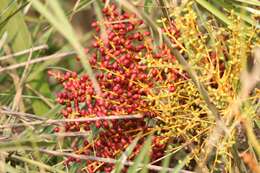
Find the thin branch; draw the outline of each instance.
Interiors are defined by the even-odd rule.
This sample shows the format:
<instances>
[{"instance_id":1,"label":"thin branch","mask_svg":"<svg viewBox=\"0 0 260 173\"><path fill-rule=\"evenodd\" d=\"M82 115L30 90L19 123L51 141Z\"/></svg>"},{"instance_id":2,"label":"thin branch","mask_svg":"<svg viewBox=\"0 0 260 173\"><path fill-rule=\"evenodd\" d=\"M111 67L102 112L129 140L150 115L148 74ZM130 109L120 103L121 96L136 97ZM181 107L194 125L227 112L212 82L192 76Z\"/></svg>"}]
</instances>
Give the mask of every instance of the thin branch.
<instances>
[{"instance_id":1,"label":"thin branch","mask_svg":"<svg viewBox=\"0 0 260 173\"><path fill-rule=\"evenodd\" d=\"M62 119L56 120L50 119L40 120L32 122L29 122L25 124L24 123L8 124L0 126L1 129L6 128L19 127L27 125L45 125L60 124L72 122L87 122L103 120L111 120L130 119L136 119L143 118L143 115L139 114L134 114L132 115L123 115L107 116L101 117L85 118L67 119ZM36 115L19 112L15 112L9 111L0 110L0 113L5 114L25 117L29 115L31 117L37 116Z\"/></svg>"},{"instance_id":2,"label":"thin branch","mask_svg":"<svg viewBox=\"0 0 260 173\"><path fill-rule=\"evenodd\" d=\"M82 155L70 153L55 151L48 150L44 149L39 149L39 151L44 153L56 156L60 156L71 157L76 159L87 160L98 161L100 162L111 163L115 164L119 162L120 163L127 166L131 166L131 165L135 164L135 162L129 161L122 161L110 158L97 157L93 156ZM141 168L144 167L145 167L151 170L158 171L165 170L168 172L172 172L175 170L172 168L164 168L160 166L149 164L141 164L141 163L137 165ZM181 170L180 173L195 173L190 171L185 170Z\"/></svg>"},{"instance_id":3,"label":"thin branch","mask_svg":"<svg viewBox=\"0 0 260 173\"><path fill-rule=\"evenodd\" d=\"M56 137L76 137L83 136L87 136L91 134L91 132L87 131L83 131L85 132L62 132L50 134L44 134L39 136L45 138Z\"/></svg>"},{"instance_id":4,"label":"thin branch","mask_svg":"<svg viewBox=\"0 0 260 173\"><path fill-rule=\"evenodd\" d=\"M0 73L5 71L14 69L19 68L25 66L26 66L27 63L30 65L33 64L38 63L49 60L58 58L62 58L67 57L72 55L76 55L76 52L74 51L69 51L71 52L67 52L57 53L52 55L46 56L31 60L29 62L24 62L19 64L11 65L7 67L3 68L0 68Z\"/></svg>"},{"instance_id":5,"label":"thin branch","mask_svg":"<svg viewBox=\"0 0 260 173\"><path fill-rule=\"evenodd\" d=\"M46 120L46 119L40 116L39 116L32 114L27 113L17 112L14 113L13 111L6 107L2 107L1 109L0 107L0 115L1 113L3 114L7 114L15 116L19 118L23 118L21 119L27 118L37 120L42 120L42 121Z\"/></svg>"},{"instance_id":6,"label":"thin branch","mask_svg":"<svg viewBox=\"0 0 260 173\"><path fill-rule=\"evenodd\" d=\"M15 96L13 100L13 104L12 108L14 111L19 104L20 106L19 105L20 109L21 107L20 111L24 111L24 109L21 109L24 108L24 104L23 100L21 96L23 92L24 84L29 74L30 70L29 65L30 60L31 62L32 54L32 49L29 49L29 54L26 65L25 66L22 76L19 80L16 90L16 92ZM11 56L12 58L12 55Z\"/></svg>"},{"instance_id":7,"label":"thin branch","mask_svg":"<svg viewBox=\"0 0 260 173\"><path fill-rule=\"evenodd\" d=\"M33 52L44 49L46 49L49 47L46 45L41 45L36 47L35 47L21 51L13 54L11 54L4 56L0 57L0 61L8 59L14 57L23 55L28 53Z\"/></svg>"}]
</instances>

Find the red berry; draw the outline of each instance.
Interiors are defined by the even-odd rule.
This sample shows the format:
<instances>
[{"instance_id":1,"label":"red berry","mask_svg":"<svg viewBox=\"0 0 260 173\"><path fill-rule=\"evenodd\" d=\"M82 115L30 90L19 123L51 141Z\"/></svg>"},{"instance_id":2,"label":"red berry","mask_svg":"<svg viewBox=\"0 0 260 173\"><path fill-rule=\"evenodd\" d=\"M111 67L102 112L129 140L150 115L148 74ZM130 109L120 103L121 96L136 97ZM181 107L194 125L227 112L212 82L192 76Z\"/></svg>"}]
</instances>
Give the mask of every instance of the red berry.
<instances>
[{"instance_id":1,"label":"red berry","mask_svg":"<svg viewBox=\"0 0 260 173\"><path fill-rule=\"evenodd\" d=\"M172 84L169 88L170 93L171 92L174 92L175 90L174 84L173 86Z\"/></svg>"},{"instance_id":2,"label":"red berry","mask_svg":"<svg viewBox=\"0 0 260 173\"><path fill-rule=\"evenodd\" d=\"M58 127L56 127L52 130L57 133L60 131L60 128Z\"/></svg>"}]
</instances>

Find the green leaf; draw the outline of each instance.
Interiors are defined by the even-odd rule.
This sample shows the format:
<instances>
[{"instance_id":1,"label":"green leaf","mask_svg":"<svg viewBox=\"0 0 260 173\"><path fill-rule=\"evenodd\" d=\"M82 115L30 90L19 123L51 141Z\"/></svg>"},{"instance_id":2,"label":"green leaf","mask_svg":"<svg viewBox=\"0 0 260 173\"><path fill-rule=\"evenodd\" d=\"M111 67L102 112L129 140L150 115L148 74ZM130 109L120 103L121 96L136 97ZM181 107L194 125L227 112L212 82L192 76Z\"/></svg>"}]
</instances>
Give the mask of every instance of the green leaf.
<instances>
[{"instance_id":1,"label":"green leaf","mask_svg":"<svg viewBox=\"0 0 260 173\"><path fill-rule=\"evenodd\" d=\"M233 23L230 19L229 20L227 16L222 13L224 12L222 12L216 7L209 3L208 1L204 0L195 0L195 1L210 12L221 20L226 24L229 26L229 25L233 25Z\"/></svg>"},{"instance_id":2,"label":"green leaf","mask_svg":"<svg viewBox=\"0 0 260 173\"><path fill-rule=\"evenodd\" d=\"M248 6L237 5L235 4L236 7L241 8L241 9L246 11L255 15L260 15L260 10L259 10L255 8L247 7Z\"/></svg>"},{"instance_id":3,"label":"green leaf","mask_svg":"<svg viewBox=\"0 0 260 173\"><path fill-rule=\"evenodd\" d=\"M234 0L236 1L248 4L258 6L260 6L260 4L259 0Z\"/></svg>"},{"instance_id":4,"label":"green leaf","mask_svg":"<svg viewBox=\"0 0 260 173\"><path fill-rule=\"evenodd\" d=\"M43 78L43 74L39 74L37 78L38 78L38 80L31 83L32 87L36 90L41 94L45 96L49 96L51 93L49 86L47 82L42 82L42 80L39 80ZM35 114L40 115L46 114L49 111L50 107L46 105L44 101L37 99L39 100L33 100L32 105L33 110Z\"/></svg>"},{"instance_id":5,"label":"green leaf","mask_svg":"<svg viewBox=\"0 0 260 173\"><path fill-rule=\"evenodd\" d=\"M245 6L237 6L236 4L228 3L223 0L218 0L220 1L215 1L215 2L219 7L223 8L223 7L230 12L233 11L235 15L240 17L243 20L249 24L254 26L258 26L259 28L259 26L255 20L253 20L251 14L247 12L246 14L246 10L247 11L245 8L244 10Z\"/></svg>"},{"instance_id":6,"label":"green leaf","mask_svg":"<svg viewBox=\"0 0 260 173\"><path fill-rule=\"evenodd\" d=\"M56 119L58 118L57 114L59 113L62 108L62 106L61 105L57 105L51 109L48 110L48 112L46 112L43 116L47 118Z\"/></svg>"},{"instance_id":7,"label":"green leaf","mask_svg":"<svg viewBox=\"0 0 260 173\"><path fill-rule=\"evenodd\" d=\"M31 36L27 26L25 22L24 17L16 2L17 1L9 0L1 0L0 7L0 12L2 12L0 19L0 23L5 22L3 23L4 27L0 27L0 36L5 32L9 33L8 34L8 43L9 41L14 52L16 52L30 48L32 45ZM19 11L15 10L19 9Z\"/></svg>"},{"instance_id":8,"label":"green leaf","mask_svg":"<svg viewBox=\"0 0 260 173\"><path fill-rule=\"evenodd\" d=\"M152 9L148 7L154 5L152 0L145 0L144 5L144 10L147 14L148 13L152 10L149 9Z\"/></svg>"},{"instance_id":9,"label":"green leaf","mask_svg":"<svg viewBox=\"0 0 260 173\"><path fill-rule=\"evenodd\" d=\"M50 108L46 105L40 100L34 100L32 104L32 107L35 114L40 115L44 115L49 109Z\"/></svg>"}]
</instances>

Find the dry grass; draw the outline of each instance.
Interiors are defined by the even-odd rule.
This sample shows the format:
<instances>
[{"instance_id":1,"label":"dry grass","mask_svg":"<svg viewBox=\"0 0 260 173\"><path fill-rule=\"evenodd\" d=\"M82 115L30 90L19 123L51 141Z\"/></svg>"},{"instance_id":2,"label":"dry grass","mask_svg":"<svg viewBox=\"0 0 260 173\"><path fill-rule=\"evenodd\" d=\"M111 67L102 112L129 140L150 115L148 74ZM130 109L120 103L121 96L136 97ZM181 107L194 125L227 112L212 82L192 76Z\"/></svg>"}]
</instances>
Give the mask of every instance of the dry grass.
<instances>
[{"instance_id":1,"label":"dry grass","mask_svg":"<svg viewBox=\"0 0 260 173\"><path fill-rule=\"evenodd\" d=\"M47 76L47 70L51 68L70 70L89 74L98 94L101 91L88 61L88 55L84 53L83 45L90 45L92 33L86 33L80 40L73 27L69 22L76 13L84 13L86 9L95 13L99 21L103 21L100 3L95 1L78 0L68 5L70 13L64 13L60 5L66 6L68 2L48 1L48 8L44 5L44 1L33 2L4 0L0 7L0 173L9 172L84 172L84 161L88 160L136 167L133 172L150 170L160 172L248 172L259 172L259 161L260 155L259 132L260 123L259 108L260 53L259 24L255 19L260 5L258 1L237 1L208 3L204 0L190 0L184 1L180 4L174 1L161 0L157 3L149 0L133 1L122 0L116 1L121 8L136 14L138 18L143 19L145 23L144 28L151 29L155 44L166 44L178 61L174 64L165 64L156 60L142 57L144 61L150 60L151 64L161 71L174 67L180 74L186 73L191 78L184 78L176 83L176 92L170 94L166 92L168 80L158 84L159 88L150 88L150 94L145 99L154 104L149 108L158 114L154 120L164 122L151 128L149 134L141 134L136 137L142 137L157 133L169 141L176 140L165 152L165 156L150 163L145 163L127 160L122 154L121 159L98 157L94 155L84 155L72 153L72 148L84 138L94 142L95 130L75 132L53 132L54 127L73 122L90 122L101 120L139 119L144 117L140 114L126 115L115 115L107 117L95 117L68 119L61 119L59 112L62 107L55 102L55 93L61 90L59 86ZM179 38L166 31L170 19L174 19L182 34ZM68 167L63 164L66 157L78 159L81 164L74 163ZM169 163L166 167L158 165L159 161L166 161L168 157L181 162ZM211 51L217 52L216 62L220 64L215 65L210 56ZM221 62L226 67L221 77L220 67ZM255 10L240 12L236 9L249 9ZM107 39L104 29L100 28L103 33L102 38ZM218 89L213 87L212 83L217 83ZM75 56L79 56L79 62L75 60ZM225 10L220 9L218 5L222 5ZM161 28L166 30L164 35Z\"/></svg>"}]
</instances>

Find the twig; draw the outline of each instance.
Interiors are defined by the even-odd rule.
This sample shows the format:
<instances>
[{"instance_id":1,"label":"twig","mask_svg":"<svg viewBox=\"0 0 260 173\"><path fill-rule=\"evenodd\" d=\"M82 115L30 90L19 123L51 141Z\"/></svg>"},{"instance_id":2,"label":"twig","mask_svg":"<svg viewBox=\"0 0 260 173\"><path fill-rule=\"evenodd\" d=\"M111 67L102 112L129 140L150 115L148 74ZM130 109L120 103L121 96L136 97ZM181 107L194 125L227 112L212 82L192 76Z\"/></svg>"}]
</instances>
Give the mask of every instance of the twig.
<instances>
[{"instance_id":1,"label":"twig","mask_svg":"<svg viewBox=\"0 0 260 173\"><path fill-rule=\"evenodd\" d=\"M14 57L26 54L32 52L44 49L46 49L49 47L46 45L42 45L35 47L21 51L13 54L11 54L4 56L0 57L0 61L8 59Z\"/></svg>"},{"instance_id":2,"label":"twig","mask_svg":"<svg viewBox=\"0 0 260 173\"><path fill-rule=\"evenodd\" d=\"M39 116L37 116L33 114L19 112L15 112L15 114L13 111L6 107L2 107L1 109L0 107L0 115L1 113L3 114L7 114L11 115L10 114L15 116L19 118L24 118L22 119L27 118L39 120L46 120L46 119Z\"/></svg>"},{"instance_id":3,"label":"twig","mask_svg":"<svg viewBox=\"0 0 260 173\"><path fill-rule=\"evenodd\" d=\"M56 137L71 137L86 136L90 135L90 132L89 131L85 131L83 132L62 132L50 134L44 134L39 136L45 138Z\"/></svg>"},{"instance_id":4,"label":"twig","mask_svg":"<svg viewBox=\"0 0 260 173\"><path fill-rule=\"evenodd\" d=\"M26 65L25 66L22 76L19 80L19 81L16 88L16 92L15 96L13 100L13 104L12 109L15 110L18 105L24 105L23 100L21 96L23 91L24 85L25 82L28 76L30 69L29 71L30 67L29 69L29 63L32 57L32 49L28 49L31 51L28 52L29 54ZM18 107L24 108L24 106L20 106ZM22 110L20 109L20 111L24 111ZM9 56L12 57L12 55Z\"/></svg>"},{"instance_id":5,"label":"twig","mask_svg":"<svg viewBox=\"0 0 260 173\"><path fill-rule=\"evenodd\" d=\"M0 68L0 73L5 71L14 69L19 68L25 66L26 66L27 63L30 65L33 64L38 63L40 62L49 60L59 58L67 57L71 55L75 55L76 53L75 51L71 51L69 52L57 53L52 55L46 56L31 60L32 61L26 62L24 62L19 64L11 65L7 67L3 68Z\"/></svg>"},{"instance_id":6,"label":"twig","mask_svg":"<svg viewBox=\"0 0 260 173\"><path fill-rule=\"evenodd\" d=\"M43 125L56 124L60 124L72 122L87 122L103 120L111 120L130 119L136 119L143 118L143 115L137 114L133 114L135 115L122 115L108 116L102 117L84 118L66 119L61 119L57 120L49 119L39 120L34 122L30 122L26 123L26 125L38 125L42 124ZM24 116L37 117L36 115L19 112L15 112L9 111L0 110L0 113L5 114L20 116L24 117ZM24 126L25 124L21 123L17 123L15 124L8 124L1 126L0 127L1 128L7 128Z\"/></svg>"},{"instance_id":7,"label":"twig","mask_svg":"<svg viewBox=\"0 0 260 173\"><path fill-rule=\"evenodd\" d=\"M83 160L90 160L102 162L111 163L115 164L119 162L120 163L125 164L123 165L130 166L132 165L136 162L128 161L124 161L124 162L114 159L110 158L106 158L91 156L82 155L70 153L61 152L57 151L53 151L44 149L39 149L39 151L44 153L57 156L61 156L70 157ZM151 170L159 171L164 170L168 171L166 172L171 172L175 170L172 168L164 168L160 166L150 164L144 165L146 164L138 164L140 168L141 167L145 167ZM181 170L180 173L195 173L190 171L185 170Z\"/></svg>"}]
</instances>

